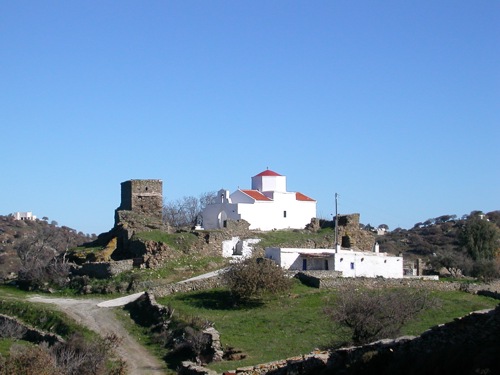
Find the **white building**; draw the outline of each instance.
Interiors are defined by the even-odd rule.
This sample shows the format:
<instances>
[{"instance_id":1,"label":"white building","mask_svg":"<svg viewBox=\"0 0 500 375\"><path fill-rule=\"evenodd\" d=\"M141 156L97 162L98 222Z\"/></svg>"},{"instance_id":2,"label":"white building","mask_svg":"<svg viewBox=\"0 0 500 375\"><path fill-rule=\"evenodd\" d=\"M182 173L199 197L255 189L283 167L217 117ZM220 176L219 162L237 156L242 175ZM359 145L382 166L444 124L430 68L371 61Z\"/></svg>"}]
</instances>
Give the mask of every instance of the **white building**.
<instances>
[{"instance_id":1,"label":"white building","mask_svg":"<svg viewBox=\"0 0 500 375\"><path fill-rule=\"evenodd\" d=\"M13 215L15 220L36 220L37 217L32 214L32 212L15 212Z\"/></svg>"},{"instance_id":2,"label":"white building","mask_svg":"<svg viewBox=\"0 0 500 375\"><path fill-rule=\"evenodd\" d=\"M316 201L299 192L287 192L286 187L286 177L267 169L252 178L252 189L238 189L230 195L228 190L219 190L217 202L206 207L202 213L204 229L216 229L224 227L226 220L245 220L250 223L250 230L297 229L303 229L316 215Z\"/></svg>"},{"instance_id":3,"label":"white building","mask_svg":"<svg viewBox=\"0 0 500 375\"><path fill-rule=\"evenodd\" d=\"M254 248L253 246L261 241L261 239L247 239L241 240L240 237L232 237L232 240L227 240L222 242L222 256L226 258L240 259L244 259L252 256Z\"/></svg>"},{"instance_id":4,"label":"white building","mask_svg":"<svg viewBox=\"0 0 500 375\"><path fill-rule=\"evenodd\" d=\"M390 255L386 253L380 253L377 242L374 246L373 251L356 251L349 249L311 249L289 248L277 248L269 247L265 249L265 257L273 260L284 269L297 270L324 270L341 271L343 277L375 277L379 276L387 278L403 278L403 257Z\"/></svg>"}]
</instances>

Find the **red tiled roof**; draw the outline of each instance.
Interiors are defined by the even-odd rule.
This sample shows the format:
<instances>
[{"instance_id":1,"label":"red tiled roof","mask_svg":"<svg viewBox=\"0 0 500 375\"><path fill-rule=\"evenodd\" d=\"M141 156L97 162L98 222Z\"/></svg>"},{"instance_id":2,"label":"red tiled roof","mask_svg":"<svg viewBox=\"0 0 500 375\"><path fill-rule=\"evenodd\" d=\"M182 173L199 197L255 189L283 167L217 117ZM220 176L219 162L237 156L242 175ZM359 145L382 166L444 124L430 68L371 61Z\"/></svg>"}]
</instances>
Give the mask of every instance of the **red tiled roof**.
<instances>
[{"instance_id":1,"label":"red tiled roof","mask_svg":"<svg viewBox=\"0 0 500 375\"><path fill-rule=\"evenodd\" d=\"M271 199L267 197L260 192L256 190L240 190L244 193L254 199L260 201L271 201Z\"/></svg>"},{"instance_id":2,"label":"red tiled roof","mask_svg":"<svg viewBox=\"0 0 500 375\"><path fill-rule=\"evenodd\" d=\"M301 201L315 201L315 200L299 192L296 192L296 200Z\"/></svg>"},{"instance_id":3,"label":"red tiled roof","mask_svg":"<svg viewBox=\"0 0 500 375\"><path fill-rule=\"evenodd\" d=\"M271 170L268 169L256 175L255 177L260 176L281 176L281 175Z\"/></svg>"}]
</instances>

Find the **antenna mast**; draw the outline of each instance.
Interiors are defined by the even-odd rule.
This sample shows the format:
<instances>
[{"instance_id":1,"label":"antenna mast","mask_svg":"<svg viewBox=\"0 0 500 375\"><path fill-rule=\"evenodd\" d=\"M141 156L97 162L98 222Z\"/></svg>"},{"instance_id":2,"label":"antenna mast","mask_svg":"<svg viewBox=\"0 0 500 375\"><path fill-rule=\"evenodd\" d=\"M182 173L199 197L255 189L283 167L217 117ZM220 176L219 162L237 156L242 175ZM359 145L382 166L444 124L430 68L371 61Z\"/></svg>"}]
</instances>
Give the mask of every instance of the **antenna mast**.
<instances>
[{"instance_id":1,"label":"antenna mast","mask_svg":"<svg viewBox=\"0 0 500 375\"><path fill-rule=\"evenodd\" d=\"M338 193L335 193L335 247L337 250L338 242Z\"/></svg>"}]
</instances>

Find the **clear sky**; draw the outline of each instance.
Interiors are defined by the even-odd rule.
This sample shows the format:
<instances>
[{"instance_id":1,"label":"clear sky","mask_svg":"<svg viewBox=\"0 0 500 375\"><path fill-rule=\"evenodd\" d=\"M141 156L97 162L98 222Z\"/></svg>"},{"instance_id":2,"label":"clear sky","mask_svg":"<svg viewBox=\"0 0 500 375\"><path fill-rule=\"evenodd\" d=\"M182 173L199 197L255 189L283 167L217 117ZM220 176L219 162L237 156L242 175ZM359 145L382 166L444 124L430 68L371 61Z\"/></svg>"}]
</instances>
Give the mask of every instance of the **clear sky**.
<instances>
[{"instance_id":1,"label":"clear sky","mask_svg":"<svg viewBox=\"0 0 500 375\"><path fill-rule=\"evenodd\" d=\"M288 190L302 192L318 201L318 217L329 218L334 211L334 194L339 193L339 213L361 213L361 223L409 228L417 222L447 214L463 215L473 210L492 211L500 208L500 2L495 0L243 1L28 1L0 1L0 78L1 174L0 215L25 210L86 233L99 233L112 229L115 208L120 204L120 182L131 179L163 179L163 197L169 200L221 189L251 188L251 177L268 168L287 176Z\"/></svg>"}]
</instances>

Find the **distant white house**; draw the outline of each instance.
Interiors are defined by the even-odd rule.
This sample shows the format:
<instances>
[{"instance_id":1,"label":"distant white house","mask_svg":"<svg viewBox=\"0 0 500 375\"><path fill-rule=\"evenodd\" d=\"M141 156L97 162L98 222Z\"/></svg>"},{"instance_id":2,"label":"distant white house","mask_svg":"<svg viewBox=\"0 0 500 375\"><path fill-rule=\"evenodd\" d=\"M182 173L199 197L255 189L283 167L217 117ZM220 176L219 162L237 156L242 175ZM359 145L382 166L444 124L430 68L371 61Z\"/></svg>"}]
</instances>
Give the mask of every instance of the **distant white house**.
<instances>
[{"instance_id":1,"label":"distant white house","mask_svg":"<svg viewBox=\"0 0 500 375\"><path fill-rule=\"evenodd\" d=\"M316 201L300 192L287 192L286 187L286 177L270 170L266 170L252 177L252 189L238 189L230 195L228 190L220 189L216 202L207 206L202 212L203 224L204 229L216 229L224 227L226 220L245 220L250 223L251 230L296 229L303 229L316 215Z\"/></svg>"},{"instance_id":2,"label":"distant white house","mask_svg":"<svg viewBox=\"0 0 500 375\"><path fill-rule=\"evenodd\" d=\"M281 248L269 247L265 249L265 257L273 260L284 269L297 270L324 270L341 271L343 277L370 277L403 278L403 256L395 256L379 252L379 247L376 242L372 251L355 251L351 249L342 249L340 246L335 249L311 249L289 248Z\"/></svg>"},{"instance_id":3,"label":"distant white house","mask_svg":"<svg viewBox=\"0 0 500 375\"><path fill-rule=\"evenodd\" d=\"M14 212L13 215L15 220L36 220L37 217L32 214L32 212Z\"/></svg>"}]
</instances>

